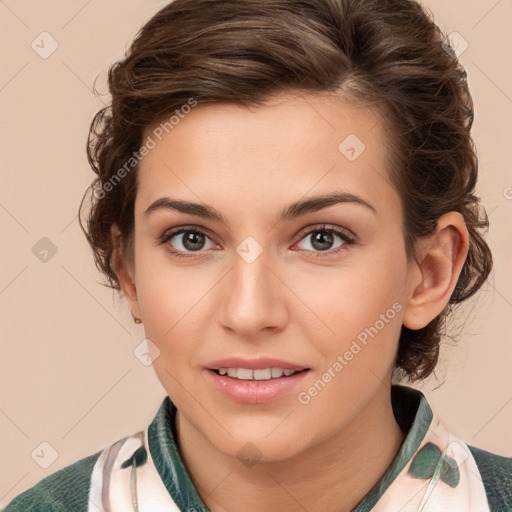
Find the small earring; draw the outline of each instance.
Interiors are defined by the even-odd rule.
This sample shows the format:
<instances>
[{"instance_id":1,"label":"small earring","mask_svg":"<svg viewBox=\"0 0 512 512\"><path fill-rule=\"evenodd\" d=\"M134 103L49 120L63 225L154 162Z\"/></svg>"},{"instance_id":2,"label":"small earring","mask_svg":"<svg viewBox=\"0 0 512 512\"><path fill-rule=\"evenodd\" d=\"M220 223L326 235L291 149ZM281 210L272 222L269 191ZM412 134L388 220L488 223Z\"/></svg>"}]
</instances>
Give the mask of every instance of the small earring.
<instances>
[{"instance_id":1,"label":"small earring","mask_svg":"<svg viewBox=\"0 0 512 512\"><path fill-rule=\"evenodd\" d=\"M133 319L134 323L139 324L143 323L142 322L142 320L134 316L133 315Z\"/></svg>"}]
</instances>

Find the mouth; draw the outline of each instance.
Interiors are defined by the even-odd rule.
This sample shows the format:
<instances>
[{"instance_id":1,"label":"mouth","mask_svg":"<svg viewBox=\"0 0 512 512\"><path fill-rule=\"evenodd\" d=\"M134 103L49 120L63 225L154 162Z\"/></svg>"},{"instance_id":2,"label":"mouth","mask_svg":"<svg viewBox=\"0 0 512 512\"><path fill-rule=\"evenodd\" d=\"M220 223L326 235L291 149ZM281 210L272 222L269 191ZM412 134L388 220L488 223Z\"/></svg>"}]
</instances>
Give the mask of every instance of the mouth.
<instances>
[{"instance_id":1,"label":"mouth","mask_svg":"<svg viewBox=\"0 0 512 512\"><path fill-rule=\"evenodd\" d=\"M232 379L251 381L266 381L270 380L290 377L295 374L311 370L308 368L297 369L274 367L262 368L256 369L233 367L221 367L217 369L209 369L213 372L220 376L225 376Z\"/></svg>"},{"instance_id":2,"label":"mouth","mask_svg":"<svg viewBox=\"0 0 512 512\"><path fill-rule=\"evenodd\" d=\"M207 380L217 392L231 401L252 405L269 403L279 399L291 399L293 391L303 384L312 370L302 365L268 357L261 357L257 359L245 359L233 357L212 362L205 367Z\"/></svg>"}]
</instances>

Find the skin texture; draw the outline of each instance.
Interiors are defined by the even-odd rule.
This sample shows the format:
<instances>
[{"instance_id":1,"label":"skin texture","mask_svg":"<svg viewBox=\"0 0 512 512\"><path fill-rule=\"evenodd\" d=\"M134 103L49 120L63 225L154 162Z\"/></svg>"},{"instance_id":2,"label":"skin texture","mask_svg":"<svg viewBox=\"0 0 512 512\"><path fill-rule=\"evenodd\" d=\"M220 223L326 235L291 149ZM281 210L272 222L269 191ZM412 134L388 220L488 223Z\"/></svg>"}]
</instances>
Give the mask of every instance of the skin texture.
<instances>
[{"instance_id":1,"label":"skin texture","mask_svg":"<svg viewBox=\"0 0 512 512\"><path fill-rule=\"evenodd\" d=\"M329 512L352 509L377 482L397 454L404 437L393 416L390 399L391 378L402 324L414 329L421 328L441 312L450 298L467 253L468 237L462 216L454 211L440 218L436 234L418 241L419 262L407 261L403 237L401 201L386 171L388 130L376 111L364 110L343 99L318 94L303 96L291 93L278 95L263 107L246 108L230 104L197 106L149 152L141 164L135 210L135 242L134 265L117 250L114 256L124 295L132 314L142 319L146 335L161 352L153 363L157 376L178 409L177 421L180 452L199 492L211 511L282 512L301 510ZM296 390L265 404L241 404L228 399L210 385L204 366L216 359L233 356L252 358L268 355L311 368ZM367 343L307 404L299 403L298 393L307 391L348 349L361 332L373 325L395 304L395 315ZM278 223L277 214L291 202L337 190L357 195L373 206L374 210L353 202L342 203ZM225 217L227 224L168 209L143 214L154 201L167 196L211 205ZM179 226L193 226L207 234L197 251L184 244L186 233L161 243L162 236ZM321 230L323 224L347 231L356 240L349 244L333 233L330 245L315 243L314 229ZM365 143L365 150L352 162L337 147L351 133ZM250 265L237 252L237 247L250 235L263 251ZM261 458L249 468L237 455L250 441ZM193 256L180 258L167 252L168 247Z\"/></svg>"}]
</instances>

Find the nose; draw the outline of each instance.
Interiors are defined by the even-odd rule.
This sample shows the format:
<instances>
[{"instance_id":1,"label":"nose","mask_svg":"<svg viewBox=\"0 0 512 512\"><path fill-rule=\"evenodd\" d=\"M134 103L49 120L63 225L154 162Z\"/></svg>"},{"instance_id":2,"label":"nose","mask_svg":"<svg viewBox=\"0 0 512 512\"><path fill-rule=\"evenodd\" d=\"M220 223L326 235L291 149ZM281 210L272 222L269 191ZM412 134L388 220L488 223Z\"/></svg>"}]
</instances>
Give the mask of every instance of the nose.
<instances>
[{"instance_id":1,"label":"nose","mask_svg":"<svg viewBox=\"0 0 512 512\"><path fill-rule=\"evenodd\" d=\"M238 254L235 255L233 267L223 281L221 292L220 304L218 304L218 318L223 328L236 334L237 338L249 340L257 340L284 329L289 317L289 312L287 302L287 288L279 277L277 268L263 252L252 262L247 261Z\"/></svg>"}]
</instances>

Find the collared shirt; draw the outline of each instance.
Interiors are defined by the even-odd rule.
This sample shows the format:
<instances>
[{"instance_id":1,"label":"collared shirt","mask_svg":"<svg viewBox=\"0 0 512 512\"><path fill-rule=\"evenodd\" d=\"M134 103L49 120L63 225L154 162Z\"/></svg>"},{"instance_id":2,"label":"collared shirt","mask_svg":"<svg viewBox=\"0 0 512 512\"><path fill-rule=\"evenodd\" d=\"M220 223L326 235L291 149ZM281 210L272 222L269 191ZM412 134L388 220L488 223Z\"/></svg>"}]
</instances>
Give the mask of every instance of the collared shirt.
<instances>
[{"instance_id":1,"label":"collared shirt","mask_svg":"<svg viewBox=\"0 0 512 512\"><path fill-rule=\"evenodd\" d=\"M393 384L391 392L393 411L398 424L407 435L396 457L377 483L351 512L381 511L422 512L456 511L473 512L512 512L512 457L502 457L467 444L449 432L433 413L423 393L410 387ZM176 408L167 395L147 429L121 439L93 455L84 458L50 475L11 501L4 512L209 512L192 481L178 450L175 420Z\"/></svg>"}]
</instances>

